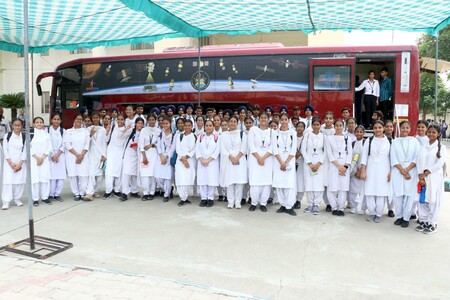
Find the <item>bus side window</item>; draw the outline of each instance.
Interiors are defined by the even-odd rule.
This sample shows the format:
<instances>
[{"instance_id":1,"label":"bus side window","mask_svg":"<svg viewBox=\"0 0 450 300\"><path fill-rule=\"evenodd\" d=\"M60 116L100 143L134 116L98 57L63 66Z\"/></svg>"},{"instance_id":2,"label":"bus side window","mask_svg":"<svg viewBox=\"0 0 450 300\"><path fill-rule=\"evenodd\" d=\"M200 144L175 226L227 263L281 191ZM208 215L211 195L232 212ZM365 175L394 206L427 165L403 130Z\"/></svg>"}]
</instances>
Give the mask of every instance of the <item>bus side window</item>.
<instances>
[{"instance_id":1,"label":"bus side window","mask_svg":"<svg viewBox=\"0 0 450 300\"><path fill-rule=\"evenodd\" d=\"M64 95L65 104L65 108L68 109L74 109L78 108L79 104L79 91L77 90L72 90L70 91L66 91Z\"/></svg>"}]
</instances>

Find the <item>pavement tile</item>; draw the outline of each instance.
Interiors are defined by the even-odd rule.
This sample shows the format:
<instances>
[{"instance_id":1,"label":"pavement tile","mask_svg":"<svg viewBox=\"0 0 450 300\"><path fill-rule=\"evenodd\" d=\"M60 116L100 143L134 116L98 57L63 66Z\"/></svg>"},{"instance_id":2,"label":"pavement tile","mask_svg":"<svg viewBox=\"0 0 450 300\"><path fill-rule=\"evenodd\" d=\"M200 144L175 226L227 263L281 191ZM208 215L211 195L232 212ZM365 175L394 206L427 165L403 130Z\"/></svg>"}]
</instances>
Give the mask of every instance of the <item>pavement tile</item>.
<instances>
[{"instance_id":1,"label":"pavement tile","mask_svg":"<svg viewBox=\"0 0 450 300\"><path fill-rule=\"evenodd\" d=\"M45 294L45 298L46 297L53 299L69 299L73 294L72 292L65 290L57 288L54 288L49 291L49 292Z\"/></svg>"}]
</instances>

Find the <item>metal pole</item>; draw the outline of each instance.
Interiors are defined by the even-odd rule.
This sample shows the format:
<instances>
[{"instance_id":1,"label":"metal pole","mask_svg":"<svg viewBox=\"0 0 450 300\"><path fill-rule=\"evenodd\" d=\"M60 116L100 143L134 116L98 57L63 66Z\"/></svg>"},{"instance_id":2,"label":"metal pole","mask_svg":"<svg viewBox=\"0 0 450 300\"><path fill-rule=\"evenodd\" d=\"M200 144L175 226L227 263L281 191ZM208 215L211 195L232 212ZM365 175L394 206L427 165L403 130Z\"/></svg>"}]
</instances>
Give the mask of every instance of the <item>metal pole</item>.
<instances>
[{"instance_id":1,"label":"metal pole","mask_svg":"<svg viewBox=\"0 0 450 300\"><path fill-rule=\"evenodd\" d=\"M437 121L437 108L438 90L438 58L439 32L437 32L436 39L436 43L435 62L435 94L434 113L434 121Z\"/></svg>"},{"instance_id":2,"label":"metal pole","mask_svg":"<svg viewBox=\"0 0 450 300\"><path fill-rule=\"evenodd\" d=\"M24 27L24 57L25 89L25 120L26 142L27 162L26 160L27 178L28 207L29 215L29 225L30 245L30 249L33 250L35 249L34 222L33 217L33 203L32 199L31 176L30 153L30 115L29 92L29 53L28 20L28 0L23 0Z\"/></svg>"},{"instance_id":3,"label":"metal pole","mask_svg":"<svg viewBox=\"0 0 450 300\"><path fill-rule=\"evenodd\" d=\"M198 106L200 106L201 99L200 90L200 81L201 75L200 76L201 69L201 65L200 67L201 61L201 39L202 38L198 37L198 83L197 81L198 89Z\"/></svg>"},{"instance_id":4,"label":"metal pole","mask_svg":"<svg viewBox=\"0 0 450 300\"><path fill-rule=\"evenodd\" d=\"M33 120L35 116L34 113L34 104L35 106L34 98L34 94L33 85L32 83L31 85L31 100L32 106L30 106L31 113L30 111L31 116L31 120ZM33 84L34 73L34 57L32 52L30 56L31 66L31 81Z\"/></svg>"}]
</instances>

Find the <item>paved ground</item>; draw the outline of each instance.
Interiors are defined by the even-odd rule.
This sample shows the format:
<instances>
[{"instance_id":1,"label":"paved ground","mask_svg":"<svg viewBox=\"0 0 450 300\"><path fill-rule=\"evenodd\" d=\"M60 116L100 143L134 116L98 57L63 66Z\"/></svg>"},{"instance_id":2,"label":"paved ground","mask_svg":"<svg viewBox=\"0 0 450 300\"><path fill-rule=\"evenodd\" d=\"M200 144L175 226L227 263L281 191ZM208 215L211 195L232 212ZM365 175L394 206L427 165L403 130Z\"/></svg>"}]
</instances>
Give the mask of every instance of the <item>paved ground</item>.
<instances>
[{"instance_id":1,"label":"paved ground","mask_svg":"<svg viewBox=\"0 0 450 300\"><path fill-rule=\"evenodd\" d=\"M301 213L296 217L274 213L278 206L270 206L267 213L247 211L248 206L240 210L229 210L224 203L217 203L213 208L199 208L197 198L192 206L177 207L178 198L164 204L161 198L145 202L133 199L123 203L114 198L86 203L72 201L66 188L66 201L49 206L40 206L34 209L35 214L36 234L73 243L73 248L49 259L50 265L15 259L0 256L0 299L10 299L14 296L30 299L36 297L63 299L83 293L101 300L101 294L109 299L124 298L141 299L145 294L151 299L191 298L214 299L218 297L252 297L270 299L450 299L450 285L448 281L450 242L450 206L444 202L438 233L428 236L414 231L414 226L404 229L393 225L394 219L385 217L380 224L366 222L364 216L348 214L344 217L336 217L322 211L319 216ZM27 207L13 207L7 211L0 211L0 246L23 239L28 235ZM108 271L92 271L76 268L77 266ZM450 201L450 193L445 194Z\"/></svg>"}]
</instances>

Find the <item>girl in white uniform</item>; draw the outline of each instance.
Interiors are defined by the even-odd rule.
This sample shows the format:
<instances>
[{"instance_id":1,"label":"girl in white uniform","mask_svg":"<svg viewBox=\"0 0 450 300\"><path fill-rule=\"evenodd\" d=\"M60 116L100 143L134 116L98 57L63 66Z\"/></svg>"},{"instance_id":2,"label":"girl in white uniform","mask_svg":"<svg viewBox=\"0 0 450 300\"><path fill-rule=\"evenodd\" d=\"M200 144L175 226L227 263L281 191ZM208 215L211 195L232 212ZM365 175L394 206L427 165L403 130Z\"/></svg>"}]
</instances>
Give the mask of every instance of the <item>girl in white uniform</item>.
<instances>
[{"instance_id":1,"label":"girl in white uniform","mask_svg":"<svg viewBox=\"0 0 450 300\"><path fill-rule=\"evenodd\" d=\"M351 142L348 138L344 137L343 131L344 129L344 124L342 120L336 120L334 123L334 127L336 132L335 135L328 136L326 142L327 159L329 160L328 175L329 180L327 189L328 195L328 199L332 209L333 215L344 216L344 211L347 193L349 191L350 177L350 172L349 168L352 158L352 151Z\"/></svg>"},{"instance_id":2,"label":"girl in white uniform","mask_svg":"<svg viewBox=\"0 0 450 300\"><path fill-rule=\"evenodd\" d=\"M204 126L205 120L203 116L198 116L196 119L196 127L195 132L194 132L197 138L206 131L204 131ZM195 177L195 180L193 188L193 193L194 197L197 197L198 196L198 192L197 177ZM195 169L197 173L198 164L198 161L199 160L195 159Z\"/></svg>"},{"instance_id":3,"label":"girl in white uniform","mask_svg":"<svg viewBox=\"0 0 450 300\"><path fill-rule=\"evenodd\" d=\"M387 138L383 133L384 130L382 121L376 120L373 126L374 136L365 141L361 163L361 179L365 181L364 190L367 207L370 215L367 219L367 221L373 221L377 223L381 222L381 217L384 210L385 203L388 198L390 190L390 181L391 177L390 162L390 144Z\"/></svg>"},{"instance_id":4,"label":"girl in white uniform","mask_svg":"<svg viewBox=\"0 0 450 300\"><path fill-rule=\"evenodd\" d=\"M54 114L51 119L52 127L51 125L48 129L52 145L52 150L49 155L50 161L50 188L49 199L58 201L63 202L61 195L65 180L67 176L65 157L65 153L64 136L65 130L60 126L61 122L61 118L59 114Z\"/></svg>"},{"instance_id":5,"label":"girl in white uniform","mask_svg":"<svg viewBox=\"0 0 450 300\"><path fill-rule=\"evenodd\" d=\"M294 205L294 209L301 209L301 201L303 198L305 189L304 176L303 168L304 160L303 156L301 154L301 148L304 136L305 129L306 125L303 121L299 121L296 125L297 139L296 165L297 187L297 200Z\"/></svg>"},{"instance_id":6,"label":"girl in white uniform","mask_svg":"<svg viewBox=\"0 0 450 300\"><path fill-rule=\"evenodd\" d=\"M107 150L107 138L106 131L100 124L100 117L99 113L95 112L91 116L93 124L87 128L90 136L90 145L88 153L89 161L90 162L89 169L89 176L86 194L83 200L90 201L94 198L99 198L100 196L99 191L103 181L103 166L106 160Z\"/></svg>"},{"instance_id":7,"label":"girl in white uniform","mask_svg":"<svg viewBox=\"0 0 450 300\"><path fill-rule=\"evenodd\" d=\"M107 158L105 172L105 193L103 196L104 200L111 197L113 192L116 197L121 198L121 184L122 176L121 178L122 170L124 147L128 137L130 134L132 125L125 126L125 119L123 115L117 115L117 125L111 126L111 130L107 134L109 138L107 149Z\"/></svg>"},{"instance_id":8,"label":"girl in white uniform","mask_svg":"<svg viewBox=\"0 0 450 300\"><path fill-rule=\"evenodd\" d=\"M403 228L408 227L410 218L412 205L417 192L416 190L417 184L416 177L417 179L417 170L416 166L418 155L420 148L420 143L414 137L410 137L409 134L411 129L409 121L402 121L400 124L400 137L394 140L391 147L391 157L392 175L391 180L394 205L398 219L394 223L395 225L399 225Z\"/></svg>"},{"instance_id":9,"label":"girl in white uniform","mask_svg":"<svg viewBox=\"0 0 450 300\"><path fill-rule=\"evenodd\" d=\"M272 142L271 140L272 130L268 127L269 117L265 111L259 114L259 127L253 126L248 133L248 145L249 151L248 162L251 205L255 207L259 204L261 211L266 212L267 210L266 206L269 198L272 187L272 171L273 167Z\"/></svg>"},{"instance_id":10,"label":"girl in white uniform","mask_svg":"<svg viewBox=\"0 0 450 300\"><path fill-rule=\"evenodd\" d=\"M275 188L271 187L268 201L266 202L269 204L275 204L279 203L277 200L276 194L275 192ZM279 121L274 119L269 121L269 128L272 129L271 133L279 129Z\"/></svg>"},{"instance_id":11,"label":"girl in white uniform","mask_svg":"<svg viewBox=\"0 0 450 300\"><path fill-rule=\"evenodd\" d=\"M434 234L437 230L437 226L440 214L441 206L445 198L444 191L444 172L443 167L446 161L446 146L441 144L440 138L441 136L440 126L436 124L428 126L427 135L430 141L427 145L422 147L419 153L417 168L421 186L426 188L424 200L419 199L419 220L421 221L420 225L416 227L417 231L427 234Z\"/></svg>"},{"instance_id":12,"label":"girl in white uniform","mask_svg":"<svg viewBox=\"0 0 450 300\"><path fill-rule=\"evenodd\" d=\"M362 208L363 197L363 193L364 181L360 180L361 170L361 161L364 143L364 126L358 125L355 130L355 134L356 140L352 144L352 154L351 171L349 193L349 197L350 213L353 214L357 213L358 207L361 203Z\"/></svg>"},{"instance_id":13,"label":"girl in white uniform","mask_svg":"<svg viewBox=\"0 0 450 300\"><path fill-rule=\"evenodd\" d=\"M122 156L123 163L122 170L122 194L120 198L121 201L125 201L128 200L128 196L135 198L140 198L139 192L139 188L138 175L139 168L138 164L140 160L138 156L139 156L139 147L138 142L141 131L144 126L144 119L138 116L135 120L134 126L130 133L125 134L128 136L125 145Z\"/></svg>"},{"instance_id":14,"label":"girl in white uniform","mask_svg":"<svg viewBox=\"0 0 450 300\"><path fill-rule=\"evenodd\" d=\"M196 172L195 165L195 159L196 137L194 133L192 133L193 125L192 120L185 120L183 128L184 132L179 135L175 141L175 145L177 154L177 158L175 168L175 180L177 187L177 191L179 195L180 199L178 206L182 206L186 204L192 204L188 199L188 195L191 188L194 185Z\"/></svg>"},{"instance_id":15,"label":"girl in white uniform","mask_svg":"<svg viewBox=\"0 0 450 300\"><path fill-rule=\"evenodd\" d=\"M246 184L244 184L242 199L241 201L241 205L245 205L243 204L247 203L251 204L251 197L249 196L249 192L250 186L249 188L248 178ZM248 134L250 130L254 125L255 122L253 118L251 117L249 117L245 119L245 127L246 127L245 131L244 131L247 136L247 143L248 141ZM248 158L249 152L248 145L247 147L247 151L245 154L246 159ZM259 124L259 119L258 121L258 126ZM248 197L248 202L247 200Z\"/></svg>"},{"instance_id":16,"label":"girl in white uniform","mask_svg":"<svg viewBox=\"0 0 450 300\"><path fill-rule=\"evenodd\" d=\"M48 157L52 149L52 146L50 136L44 128L44 121L41 117L37 117L33 120L34 126L34 133L33 138L30 143L30 155L32 187L32 192L33 206L39 206L39 198L41 197L43 203L50 204L52 203L49 199L50 185L50 162Z\"/></svg>"},{"instance_id":17,"label":"girl in white uniform","mask_svg":"<svg viewBox=\"0 0 450 300\"><path fill-rule=\"evenodd\" d=\"M229 121L229 131L221 133L221 157L223 158L220 171L220 176L221 186L224 186L227 190L228 208L241 208L241 201L243 198L243 192L244 186L248 181L246 152L247 154L247 134L243 131L237 130L238 121L238 117L232 116Z\"/></svg>"},{"instance_id":18,"label":"girl in white uniform","mask_svg":"<svg viewBox=\"0 0 450 300\"><path fill-rule=\"evenodd\" d=\"M306 132L301 149L301 153L304 159L304 163L303 168L305 184L305 193L307 191L308 207L304 209L305 214L310 212L315 215L319 215L319 206L322 201L325 188L324 185L325 176L324 174L326 171L323 165L326 158L325 147L325 136L320 131L320 118L316 117L312 117L311 125L312 130Z\"/></svg>"},{"instance_id":19,"label":"girl in white uniform","mask_svg":"<svg viewBox=\"0 0 450 300\"><path fill-rule=\"evenodd\" d=\"M77 201L82 200L87 188L89 169L89 160L86 154L89 149L90 140L89 133L84 127L82 129L83 121L82 115L76 115L74 122L74 127L66 131L65 137L66 159L66 164L68 175L69 176L71 189L74 195L74 200Z\"/></svg>"},{"instance_id":20,"label":"girl in white uniform","mask_svg":"<svg viewBox=\"0 0 450 300\"><path fill-rule=\"evenodd\" d=\"M214 133L213 134L214 127L212 121L205 121L205 134L199 136L196 146L196 156L199 161L197 172L197 182L200 187L201 200L200 205L202 207L212 207L214 204L214 189L219 186L219 166L220 144L219 135Z\"/></svg>"},{"instance_id":21,"label":"girl in white uniform","mask_svg":"<svg viewBox=\"0 0 450 300\"><path fill-rule=\"evenodd\" d=\"M173 170L172 166L170 164L170 158L172 157L174 150L174 138L175 134L172 132L171 125L171 121L169 117L164 117L160 123L163 129L163 130L159 136L157 142L158 157L156 165L155 174L156 179L157 177L157 186L164 190L164 195L163 202L168 202L170 195L172 186Z\"/></svg>"},{"instance_id":22,"label":"girl in white uniform","mask_svg":"<svg viewBox=\"0 0 450 300\"><path fill-rule=\"evenodd\" d=\"M27 173L26 172L26 154L23 135L21 131L23 124L19 118L12 121L12 127L13 129L11 133L6 133L3 142L3 151L4 155L3 170L3 183L2 198L3 204L2 209L8 209L12 200L14 200L16 206L22 206L21 198L26 180Z\"/></svg>"},{"instance_id":23,"label":"girl in white uniform","mask_svg":"<svg viewBox=\"0 0 450 300\"><path fill-rule=\"evenodd\" d=\"M147 122L149 126L142 129L139 139L139 145L141 153L141 159L139 165L139 171L141 183L141 187L143 191L142 201L153 200L155 195L156 187L155 169L158 156L157 149L157 143L161 130L155 126L156 124L156 120L155 116L150 114L147 118Z\"/></svg>"},{"instance_id":24,"label":"girl in white uniform","mask_svg":"<svg viewBox=\"0 0 450 300\"><path fill-rule=\"evenodd\" d=\"M333 125L335 120L334 119L334 113L329 111L325 113L324 120L324 124L321 125L321 129L320 130L323 135L327 137L335 134L335 130ZM328 184L328 177L329 161L327 157L324 161L324 163L323 167L325 171L324 174L324 182L325 188L323 196L324 203L326 204L326 209L327 213L332 211L331 206L328 199L328 194L327 190ZM325 150L325 155L327 155L327 153Z\"/></svg>"},{"instance_id":25,"label":"girl in white uniform","mask_svg":"<svg viewBox=\"0 0 450 300\"><path fill-rule=\"evenodd\" d=\"M427 136L427 129L429 125L428 121L424 120L419 120L417 124L417 133L416 138L419 142L421 146L421 147L426 145L429 144L429 140ZM417 219L419 200L419 194L416 194L414 198L413 205L411 211L411 215L410 219ZM414 181L418 182L419 178L418 177L413 179Z\"/></svg>"},{"instance_id":26,"label":"girl in white uniform","mask_svg":"<svg viewBox=\"0 0 450 300\"><path fill-rule=\"evenodd\" d=\"M293 131L289 129L289 117L285 114L281 114L280 121L281 125L279 130L274 132L272 136L272 143L274 159L273 170L273 182L272 186L276 188L278 199L281 205L281 206L277 211L277 213L283 213L285 212L292 216L296 216L296 213L293 208L296 200L296 181L295 156L297 149L297 138Z\"/></svg>"}]
</instances>

